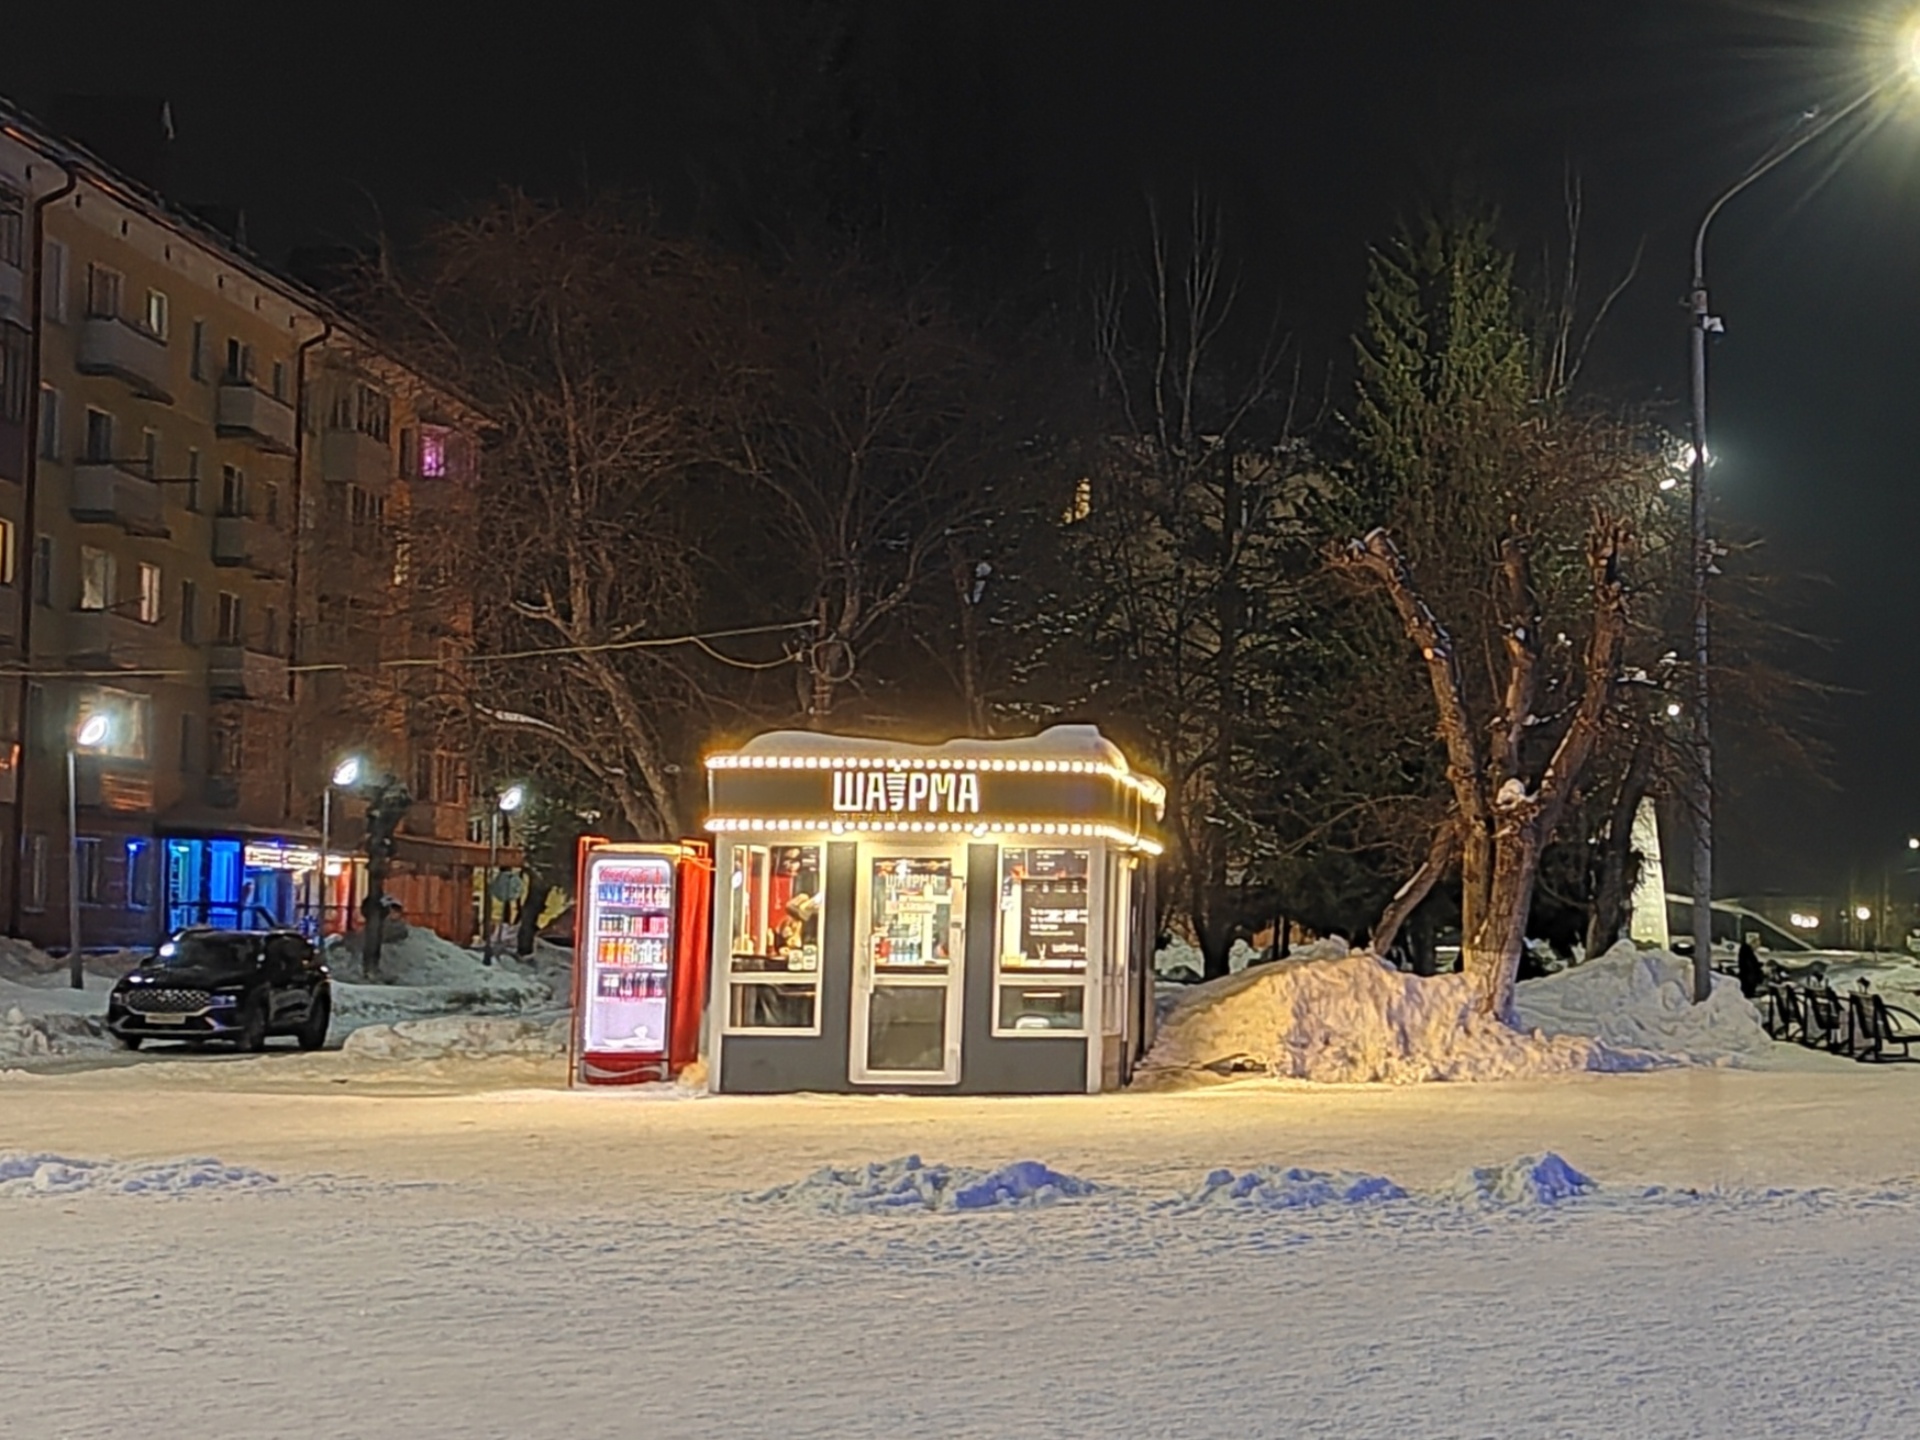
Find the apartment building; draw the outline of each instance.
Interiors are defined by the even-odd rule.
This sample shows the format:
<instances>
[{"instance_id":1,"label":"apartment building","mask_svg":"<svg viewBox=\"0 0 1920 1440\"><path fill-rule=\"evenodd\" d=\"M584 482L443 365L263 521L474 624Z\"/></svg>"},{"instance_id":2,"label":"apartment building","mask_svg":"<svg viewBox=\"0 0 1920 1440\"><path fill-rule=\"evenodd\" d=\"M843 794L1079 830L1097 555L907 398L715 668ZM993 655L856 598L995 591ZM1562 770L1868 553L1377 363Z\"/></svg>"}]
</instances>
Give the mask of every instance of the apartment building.
<instances>
[{"instance_id":1,"label":"apartment building","mask_svg":"<svg viewBox=\"0 0 1920 1440\"><path fill-rule=\"evenodd\" d=\"M327 777L341 754L364 755L368 771L429 782L405 828L393 890L412 913L457 935L471 920L472 871L484 852L468 840L468 777L447 739L453 710L436 702L434 669L394 662L459 655L470 638L456 605L415 582L409 516L461 514L456 488L474 461L474 415L386 357L330 306L78 148L2 105L0 109L0 694L0 914L11 931L47 945L66 942L69 886L79 895L83 944L140 943L181 922L243 918L256 908L282 922L324 913L345 924L356 898L358 813L352 794L326 796ZM322 816L330 818L331 857L320 855Z\"/></svg>"}]
</instances>

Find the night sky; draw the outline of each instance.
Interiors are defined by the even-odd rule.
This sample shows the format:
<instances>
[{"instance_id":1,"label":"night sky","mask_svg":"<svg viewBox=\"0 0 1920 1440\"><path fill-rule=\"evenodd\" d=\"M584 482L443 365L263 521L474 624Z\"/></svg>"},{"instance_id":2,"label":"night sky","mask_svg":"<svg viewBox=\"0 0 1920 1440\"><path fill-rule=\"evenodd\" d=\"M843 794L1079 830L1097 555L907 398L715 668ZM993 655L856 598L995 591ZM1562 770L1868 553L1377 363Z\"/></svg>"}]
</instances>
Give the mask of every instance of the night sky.
<instances>
[{"instance_id":1,"label":"night sky","mask_svg":"<svg viewBox=\"0 0 1920 1440\"><path fill-rule=\"evenodd\" d=\"M1183 199L1196 183L1221 205L1251 294L1276 301L1305 365L1345 394L1346 337L1358 315L1367 244L1422 207L1464 193L1498 202L1524 254L1559 240L1563 176L1575 169L1584 182L1589 285L1599 289L1645 239L1644 266L1602 335L1589 375L1621 399L1670 403L1684 393L1684 294L1691 231L1707 201L1811 106L1845 99L1892 22L1873 0L1533 0L1228 4L1139 0L895 0L867 7L888 115L870 170L907 222L943 239L952 270L1024 293L1096 268L1137 236L1147 193ZM736 196L778 173L791 77L740 38L783 4L647 3L506 7L157 5L9 6L0 47L0 91L33 109L61 92L158 94L172 101L178 130L172 187L179 198L244 204L255 249L276 260L301 243L363 240L379 219L400 235L508 182L553 195L609 184L654 196L669 219L691 215L731 178ZM1715 226L1708 271L1729 335L1713 356L1715 479L1728 522L1763 534L1772 570L1824 579L1790 620L1833 641L1812 663L1821 678L1856 692L1831 703L1832 785L1755 783L1723 808L1722 890L1835 886L1909 864L1905 835L1920 832L1920 770L1912 762L1913 715L1920 714L1920 566L1920 103L1920 89L1850 145L1821 144L1738 200Z\"/></svg>"}]
</instances>

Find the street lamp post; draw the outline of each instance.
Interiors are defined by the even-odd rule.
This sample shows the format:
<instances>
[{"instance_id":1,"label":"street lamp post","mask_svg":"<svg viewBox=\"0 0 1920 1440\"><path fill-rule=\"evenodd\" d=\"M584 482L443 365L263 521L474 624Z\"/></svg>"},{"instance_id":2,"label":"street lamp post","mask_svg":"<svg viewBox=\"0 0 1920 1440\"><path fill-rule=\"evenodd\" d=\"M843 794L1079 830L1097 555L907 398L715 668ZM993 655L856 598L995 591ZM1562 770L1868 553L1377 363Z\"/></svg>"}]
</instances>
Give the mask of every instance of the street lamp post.
<instances>
[{"instance_id":1,"label":"street lamp post","mask_svg":"<svg viewBox=\"0 0 1920 1440\"><path fill-rule=\"evenodd\" d=\"M1884 81L1829 114L1810 113L1796 132L1769 150L1709 205L1694 236L1689 304L1690 354L1690 441L1692 584L1691 611L1694 670L1694 705L1691 719L1693 843L1693 973L1695 1002L1709 999L1712 981L1713 779L1711 720L1709 581L1714 572L1715 552L1709 525L1706 346L1709 336L1724 332L1723 320L1711 312L1705 272L1706 241L1713 220L1737 195L1867 104L1885 87Z\"/></svg>"},{"instance_id":2,"label":"street lamp post","mask_svg":"<svg viewBox=\"0 0 1920 1440\"><path fill-rule=\"evenodd\" d=\"M73 989L84 989L80 915L80 882L77 787L77 752L83 749L94 750L105 743L111 730L111 722L105 713L93 713L82 720L74 732L67 750L66 767L69 837L67 898L70 984Z\"/></svg>"},{"instance_id":3,"label":"street lamp post","mask_svg":"<svg viewBox=\"0 0 1920 1440\"><path fill-rule=\"evenodd\" d=\"M349 756L338 763L329 777L329 783L323 788L323 807L319 868L319 884L318 927L320 938L324 939L329 897L331 821L331 797L335 788L349 789L357 783L362 769L362 762L358 756Z\"/></svg>"},{"instance_id":4,"label":"street lamp post","mask_svg":"<svg viewBox=\"0 0 1920 1440\"><path fill-rule=\"evenodd\" d=\"M499 875L498 857L501 816L518 811L525 798L525 788L515 783L496 795L489 816L489 855L487 879L483 894L482 912L483 926L483 965L493 964L494 949L496 888Z\"/></svg>"}]
</instances>

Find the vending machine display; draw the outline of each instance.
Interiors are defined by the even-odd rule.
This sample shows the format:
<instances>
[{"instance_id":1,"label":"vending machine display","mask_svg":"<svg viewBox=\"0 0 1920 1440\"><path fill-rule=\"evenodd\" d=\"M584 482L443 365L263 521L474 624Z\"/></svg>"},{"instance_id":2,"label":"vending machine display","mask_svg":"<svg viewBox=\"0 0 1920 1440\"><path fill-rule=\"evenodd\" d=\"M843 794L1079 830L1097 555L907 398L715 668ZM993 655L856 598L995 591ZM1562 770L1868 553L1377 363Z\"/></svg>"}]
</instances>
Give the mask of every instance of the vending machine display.
<instances>
[{"instance_id":1,"label":"vending machine display","mask_svg":"<svg viewBox=\"0 0 1920 1440\"><path fill-rule=\"evenodd\" d=\"M604 853L591 856L586 867L586 911L583 932L587 962L583 1047L586 1052L622 1052L665 1057L668 1052L674 953L675 865L665 856Z\"/></svg>"}]
</instances>

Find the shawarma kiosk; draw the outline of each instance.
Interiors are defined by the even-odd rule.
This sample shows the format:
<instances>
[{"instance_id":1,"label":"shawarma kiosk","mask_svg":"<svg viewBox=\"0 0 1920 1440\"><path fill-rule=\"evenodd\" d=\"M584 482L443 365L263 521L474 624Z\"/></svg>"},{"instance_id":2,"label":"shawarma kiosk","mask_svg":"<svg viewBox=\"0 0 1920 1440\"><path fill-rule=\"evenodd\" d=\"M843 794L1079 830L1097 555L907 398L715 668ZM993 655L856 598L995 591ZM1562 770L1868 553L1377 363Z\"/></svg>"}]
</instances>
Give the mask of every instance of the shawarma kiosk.
<instances>
[{"instance_id":1,"label":"shawarma kiosk","mask_svg":"<svg viewBox=\"0 0 1920 1440\"><path fill-rule=\"evenodd\" d=\"M930 747L802 732L769 733L707 760L715 885L706 1049L710 1087L729 1094L805 1091L1018 1094L1095 1092L1123 1085L1152 1037L1153 824L1164 812L1165 791L1091 726L1057 726L1029 739L961 740Z\"/></svg>"}]
</instances>

